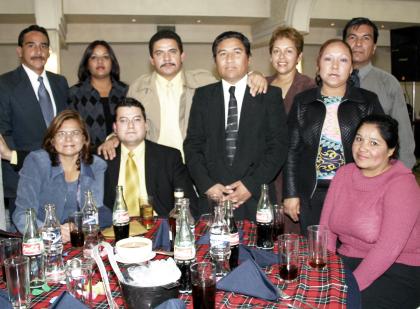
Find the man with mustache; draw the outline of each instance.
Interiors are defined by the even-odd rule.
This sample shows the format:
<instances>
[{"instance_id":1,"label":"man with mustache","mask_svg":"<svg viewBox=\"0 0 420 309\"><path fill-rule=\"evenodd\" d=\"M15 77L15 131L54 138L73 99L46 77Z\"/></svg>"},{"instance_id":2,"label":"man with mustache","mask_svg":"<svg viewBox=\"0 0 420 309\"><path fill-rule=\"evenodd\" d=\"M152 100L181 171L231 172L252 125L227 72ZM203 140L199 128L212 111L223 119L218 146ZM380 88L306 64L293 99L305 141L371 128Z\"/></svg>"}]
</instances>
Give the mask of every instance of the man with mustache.
<instances>
[{"instance_id":1,"label":"man with mustache","mask_svg":"<svg viewBox=\"0 0 420 309\"><path fill-rule=\"evenodd\" d=\"M149 42L150 63L155 68L154 72L141 76L130 85L127 97L131 97L143 103L148 115L147 122L148 126L147 139L157 143L178 149L183 154L182 144L186 134L192 98L197 88L215 82L215 77L207 70L184 70L182 66L185 56L181 39L175 32L168 30L162 30L153 35ZM265 77L258 73L250 73L249 85L253 94L265 91L267 84ZM118 145L117 139L113 138L99 148L104 149L103 154L106 159L111 152L111 160L115 154L112 148Z\"/></svg>"},{"instance_id":2,"label":"man with mustache","mask_svg":"<svg viewBox=\"0 0 420 309\"><path fill-rule=\"evenodd\" d=\"M48 72L44 68L49 56L49 37L46 29L37 25L31 25L19 33L17 52L21 65L16 69L0 76L0 152L2 160L4 195L8 203L10 216L13 212L18 180L18 171L22 166L24 159L29 152L40 148L43 140L44 134L52 119L67 106L68 86L67 80L63 76Z\"/></svg>"},{"instance_id":3,"label":"man with mustache","mask_svg":"<svg viewBox=\"0 0 420 309\"><path fill-rule=\"evenodd\" d=\"M381 105L385 113L391 116L398 121L399 127L399 138L400 142L399 157L402 162L410 169L413 167L416 161L414 154L415 144L413 133L411 127L406 104L401 86L395 77L388 73L372 65L371 61L375 54L378 35L378 28L369 18L357 17L349 21L346 25L343 31L343 38L350 46L352 50L353 60L353 74L357 75L361 88L369 90L377 94Z\"/></svg>"}]
</instances>

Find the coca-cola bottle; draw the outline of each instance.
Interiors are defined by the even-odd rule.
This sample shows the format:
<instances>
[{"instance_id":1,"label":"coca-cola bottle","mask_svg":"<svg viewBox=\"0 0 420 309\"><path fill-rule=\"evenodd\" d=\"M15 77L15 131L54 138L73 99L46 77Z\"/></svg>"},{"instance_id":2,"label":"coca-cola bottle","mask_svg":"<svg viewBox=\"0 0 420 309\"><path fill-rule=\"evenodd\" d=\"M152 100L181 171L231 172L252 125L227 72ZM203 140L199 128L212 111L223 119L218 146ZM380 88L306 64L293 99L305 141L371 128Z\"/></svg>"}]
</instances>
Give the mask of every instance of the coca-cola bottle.
<instances>
[{"instance_id":1,"label":"coca-cola bottle","mask_svg":"<svg viewBox=\"0 0 420 309\"><path fill-rule=\"evenodd\" d=\"M191 293L192 289L191 278L190 266L195 260L195 256L196 252L194 242L194 238L191 232L188 220L186 204L184 202L181 206L180 212L178 220L179 226L178 231L175 238L174 253L174 258L178 267L181 270L180 287L179 291L182 293Z\"/></svg>"},{"instance_id":2,"label":"coca-cola bottle","mask_svg":"<svg viewBox=\"0 0 420 309\"><path fill-rule=\"evenodd\" d=\"M232 202L230 200L226 200L225 203L225 219L229 229L230 243L231 254L229 260L230 269L232 270L238 266L239 250L239 233L234 219L233 208Z\"/></svg>"},{"instance_id":3,"label":"coca-cola bottle","mask_svg":"<svg viewBox=\"0 0 420 309\"><path fill-rule=\"evenodd\" d=\"M174 204L174 208L171 210L169 214L168 221L170 228L170 234L169 234L171 245L171 249L173 252L176 234L177 230L176 232L177 226L176 221L179 215L183 197L184 199L184 192L182 188L175 188L174 193L174 197L175 201Z\"/></svg>"},{"instance_id":4,"label":"coca-cola bottle","mask_svg":"<svg viewBox=\"0 0 420 309\"><path fill-rule=\"evenodd\" d=\"M45 283L44 262L44 246L42 237L37 227L35 210L32 208L26 209L26 223L24 232L23 236L22 249L22 254L29 258L30 268L30 288L36 288L41 286Z\"/></svg>"},{"instance_id":5,"label":"coca-cola bottle","mask_svg":"<svg viewBox=\"0 0 420 309\"><path fill-rule=\"evenodd\" d=\"M42 228L42 235L44 247L45 269L45 275L47 282L51 282L56 283L64 280L65 278L63 259L62 255L63 247L61 231L61 227L59 222L56 216L55 205L53 204L45 204L45 219L44 224Z\"/></svg>"},{"instance_id":6,"label":"coca-cola bottle","mask_svg":"<svg viewBox=\"0 0 420 309\"><path fill-rule=\"evenodd\" d=\"M273 249L274 245L273 240L273 208L269 198L269 189L267 184L263 184L261 187L261 195L257 207L256 217L257 231L257 248L264 249Z\"/></svg>"},{"instance_id":7,"label":"coca-cola bottle","mask_svg":"<svg viewBox=\"0 0 420 309\"><path fill-rule=\"evenodd\" d=\"M82 228L85 234L87 231L92 230L92 229L91 225L98 226L99 226L98 210L95 203L92 191L89 190L85 192L85 198L84 207L82 208L83 218L83 223Z\"/></svg>"},{"instance_id":8,"label":"coca-cola bottle","mask_svg":"<svg viewBox=\"0 0 420 309\"><path fill-rule=\"evenodd\" d=\"M123 186L116 186L116 197L113 209L113 226L115 237L115 242L125 238L129 238L129 222L130 220L127 206L124 199L123 192Z\"/></svg>"}]
</instances>

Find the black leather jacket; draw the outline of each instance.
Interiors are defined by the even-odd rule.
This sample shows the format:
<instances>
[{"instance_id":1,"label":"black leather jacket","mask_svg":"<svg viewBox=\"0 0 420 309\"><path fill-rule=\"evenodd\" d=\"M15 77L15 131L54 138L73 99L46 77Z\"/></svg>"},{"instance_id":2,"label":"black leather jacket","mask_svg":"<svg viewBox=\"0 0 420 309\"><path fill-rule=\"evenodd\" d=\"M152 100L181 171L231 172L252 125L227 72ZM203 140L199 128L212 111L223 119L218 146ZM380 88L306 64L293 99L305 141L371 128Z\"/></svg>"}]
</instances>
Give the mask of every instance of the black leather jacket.
<instances>
[{"instance_id":1,"label":"black leather jacket","mask_svg":"<svg viewBox=\"0 0 420 309\"><path fill-rule=\"evenodd\" d=\"M306 200L311 198L316 187L317 183L315 164L318 152L321 132L325 118L326 110L325 106L321 98L320 88L310 89L299 94L295 97L293 105L288 117L289 139L289 147L287 160L284 172L284 198L299 197ZM376 113L383 114L383 110L379 102L377 95L372 92L360 88L348 87L345 95L341 103L338 108L338 118L346 163L353 162L351 147L358 124L363 117L367 115Z\"/></svg>"}]
</instances>

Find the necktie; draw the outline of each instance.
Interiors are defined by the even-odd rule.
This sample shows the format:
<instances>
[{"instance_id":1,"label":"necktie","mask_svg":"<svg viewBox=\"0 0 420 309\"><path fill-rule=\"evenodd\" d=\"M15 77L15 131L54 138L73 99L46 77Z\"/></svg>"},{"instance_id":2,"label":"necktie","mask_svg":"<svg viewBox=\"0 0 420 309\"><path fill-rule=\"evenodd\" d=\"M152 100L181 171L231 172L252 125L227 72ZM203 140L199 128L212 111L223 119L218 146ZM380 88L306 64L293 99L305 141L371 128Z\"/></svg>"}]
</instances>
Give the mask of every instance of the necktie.
<instances>
[{"instance_id":1,"label":"necktie","mask_svg":"<svg viewBox=\"0 0 420 309\"><path fill-rule=\"evenodd\" d=\"M230 96L229 101L228 109L227 124L225 133L226 145L226 149L227 157L229 165L232 165L234 158L236 150L236 144L238 133L238 114L237 101L235 97L235 87L231 86L229 89Z\"/></svg>"},{"instance_id":2,"label":"necktie","mask_svg":"<svg viewBox=\"0 0 420 309\"><path fill-rule=\"evenodd\" d=\"M354 69L351 74L350 79L353 83L354 88L355 87L358 87L359 89L360 85L360 79L358 75L359 70L358 69Z\"/></svg>"},{"instance_id":3,"label":"necktie","mask_svg":"<svg viewBox=\"0 0 420 309\"><path fill-rule=\"evenodd\" d=\"M136 164L133 157L135 153L129 152L126 162L125 177L125 200L127 205L128 211L130 216L139 216L139 180L137 168Z\"/></svg>"},{"instance_id":4,"label":"necktie","mask_svg":"<svg viewBox=\"0 0 420 309\"><path fill-rule=\"evenodd\" d=\"M40 84L38 90L38 94L39 102L46 126L48 127L54 117L54 114L52 102L49 94L45 87L42 76L38 76L38 80Z\"/></svg>"}]
</instances>

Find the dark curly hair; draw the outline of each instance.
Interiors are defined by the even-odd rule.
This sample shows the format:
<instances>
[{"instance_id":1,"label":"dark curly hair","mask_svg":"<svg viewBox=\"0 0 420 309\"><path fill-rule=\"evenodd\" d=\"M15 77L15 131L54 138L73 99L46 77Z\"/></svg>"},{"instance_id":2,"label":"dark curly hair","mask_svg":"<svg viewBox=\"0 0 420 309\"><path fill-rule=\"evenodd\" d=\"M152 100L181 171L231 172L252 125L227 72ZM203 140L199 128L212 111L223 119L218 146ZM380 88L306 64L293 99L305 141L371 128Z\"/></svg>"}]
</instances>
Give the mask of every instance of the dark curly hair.
<instances>
[{"instance_id":1,"label":"dark curly hair","mask_svg":"<svg viewBox=\"0 0 420 309\"><path fill-rule=\"evenodd\" d=\"M64 110L54 118L47 130L46 134L43 141L42 148L49 154L52 166L56 166L60 165L59 155L57 152L53 143L56 134L60 129L64 122L68 120L75 120L79 125L85 140L77 161L77 166L79 170L81 162L82 162L88 165L92 164L93 160L93 157L90 150L90 139L86 125L79 113L73 110Z\"/></svg>"}]
</instances>

